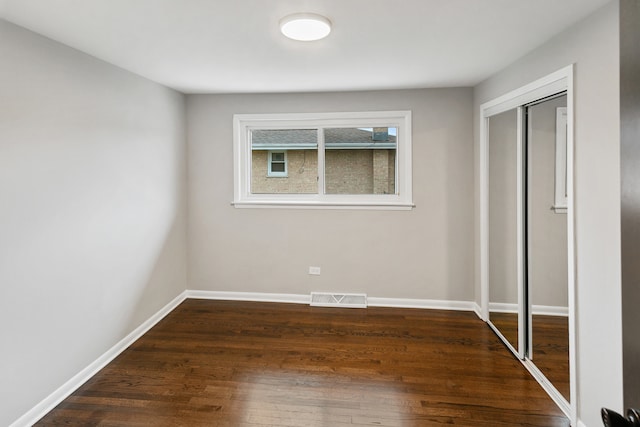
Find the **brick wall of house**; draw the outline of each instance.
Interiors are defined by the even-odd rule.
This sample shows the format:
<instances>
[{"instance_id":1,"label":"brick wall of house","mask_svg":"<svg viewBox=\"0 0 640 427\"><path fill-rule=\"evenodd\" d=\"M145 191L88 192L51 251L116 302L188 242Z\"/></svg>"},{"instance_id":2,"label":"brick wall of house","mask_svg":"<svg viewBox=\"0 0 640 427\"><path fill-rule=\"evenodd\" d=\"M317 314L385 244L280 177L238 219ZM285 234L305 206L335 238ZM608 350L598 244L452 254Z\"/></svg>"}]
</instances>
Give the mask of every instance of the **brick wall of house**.
<instances>
[{"instance_id":1,"label":"brick wall of house","mask_svg":"<svg viewBox=\"0 0 640 427\"><path fill-rule=\"evenodd\" d=\"M395 194L395 150L365 150L361 149L355 150L325 150L325 186L327 194ZM268 152L263 150L255 150L252 154L252 174L251 193L256 194L298 194L317 193L317 152L313 150L288 150L287 155L288 177L268 177Z\"/></svg>"},{"instance_id":2,"label":"brick wall of house","mask_svg":"<svg viewBox=\"0 0 640 427\"><path fill-rule=\"evenodd\" d=\"M373 194L395 194L395 150L375 150L373 154Z\"/></svg>"},{"instance_id":3,"label":"brick wall of house","mask_svg":"<svg viewBox=\"0 0 640 427\"><path fill-rule=\"evenodd\" d=\"M287 150L287 165L288 177L268 177L268 151L264 150L254 150L252 153L252 168L251 191L254 194L300 194L317 193L317 178L318 174L317 169L317 150Z\"/></svg>"},{"instance_id":4,"label":"brick wall of house","mask_svg":"<svg viewBox=\"0 0 640 427\"><path fill-rule=\"evenodd\" d=\"M327 194L372 194L373 190L373 150L326 150L325 155L325 186Z\"/></svg>"},{"instance_id":5,"label":"brick wall of house","mask_svg":"<svg viewBox=\"0 0 640 427\"><path fill-rule=\"evenodd\" d=\"M325 156L325 185L327 194L395 194L395 150L363 150L358 150L327 150Z\"/></svg>"}]
</instances>

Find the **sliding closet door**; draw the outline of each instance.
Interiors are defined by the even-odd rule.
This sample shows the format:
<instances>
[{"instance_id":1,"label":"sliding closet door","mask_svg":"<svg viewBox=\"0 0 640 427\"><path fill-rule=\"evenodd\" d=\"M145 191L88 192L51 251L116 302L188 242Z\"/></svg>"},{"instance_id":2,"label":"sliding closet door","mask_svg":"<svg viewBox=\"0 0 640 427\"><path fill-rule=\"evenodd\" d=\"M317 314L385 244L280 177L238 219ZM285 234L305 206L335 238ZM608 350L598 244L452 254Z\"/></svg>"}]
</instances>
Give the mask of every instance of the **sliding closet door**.
<instances>
[{"instance_id":1,"label":"sliding closet door","mask_svg":"<svg viewBox=\"0 0 640 427\"><path fill-rule=\"evenodd\" d=\"M527 210L526 225L527 247L527 282L529 305L528 319L530 335L527 356L556 389L569 401L569 335L567 231L566 178L566 137L567 133L566 114L567 99L565 95L542 101L527 107Z\"/></svg>"},{"instance_id":2,"label":"sliding closet door","mask_svg":"<svg viewBox=\"0 0 640 427\"><path fill-rule=\"evenodd\" d=\"M515 354L563 411L575 422L577 417L575 369L575 265L573 205L573 67L569 66L481 105L479 161L480 173L480 272L482 316L510 350Z\"/></svg>"},{"instance_id":3,"label":"sliding closet door","mask_svg":"<svg viewBox=\"0 0 640 427\"><path fill-rule=\"evenodd\" d=\"M518 121L522 110L518 108L499 113L488 118L488 161L489 165L488 184L488 223L489 323L516 355L524 358L524 333L523 276L521 260L521 211L522 155L521 126Z\"/></svg>"}]
</instances>

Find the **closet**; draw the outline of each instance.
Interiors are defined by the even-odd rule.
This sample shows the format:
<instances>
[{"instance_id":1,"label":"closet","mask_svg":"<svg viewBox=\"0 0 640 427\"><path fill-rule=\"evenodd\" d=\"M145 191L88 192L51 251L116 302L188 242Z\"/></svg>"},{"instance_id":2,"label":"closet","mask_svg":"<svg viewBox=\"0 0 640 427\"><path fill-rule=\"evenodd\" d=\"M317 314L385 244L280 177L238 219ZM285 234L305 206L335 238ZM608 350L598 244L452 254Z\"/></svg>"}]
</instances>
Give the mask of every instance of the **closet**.
<instances>
[{"instance_id":1,"label":"closet","mask_svg":"<svg viewBox=\"0 0 640 427\"><path fill-rule=\"evenodd\" d=\"M520 359L571 420L575 419L574 331L574 267L572 189L573 149L571 125L572 69L569 67L481 106L481 269L482 311L484 319L516 357Z\"/></svg>"}]
</instances>

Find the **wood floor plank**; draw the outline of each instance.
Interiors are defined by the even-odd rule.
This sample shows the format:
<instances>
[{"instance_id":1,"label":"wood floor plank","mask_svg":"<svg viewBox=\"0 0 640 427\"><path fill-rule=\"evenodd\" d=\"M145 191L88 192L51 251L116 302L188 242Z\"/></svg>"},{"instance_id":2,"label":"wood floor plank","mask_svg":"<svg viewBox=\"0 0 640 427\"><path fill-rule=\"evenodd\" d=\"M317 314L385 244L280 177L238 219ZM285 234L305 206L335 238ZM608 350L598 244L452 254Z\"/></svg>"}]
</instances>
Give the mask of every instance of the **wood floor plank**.
<instances>
[{"instance_id":1,"label":"wood floor plank","mask_svg":"<svg viewBox=\"0 0 640 427\"><path fill-rule=\"evenodd\" d=\"M566 316L549 316L533 315L533 361L540 370L567 400L570 400L569 332L569 318Z\"/></svg>"},{"instance_id":2,"label":"wood floor plank","mask_svg":"<svg viewBox=\"0 0 640 427\"><path fill-rule=\"evenodd\" d=\"M569 422L537 383L482 321L472 313L431 310L381 308L355 309L318 308L300 305L188 299L40 421L37 425L95 426L352 426L511 426L568 427Z\"/></svg>"}]
</instances>

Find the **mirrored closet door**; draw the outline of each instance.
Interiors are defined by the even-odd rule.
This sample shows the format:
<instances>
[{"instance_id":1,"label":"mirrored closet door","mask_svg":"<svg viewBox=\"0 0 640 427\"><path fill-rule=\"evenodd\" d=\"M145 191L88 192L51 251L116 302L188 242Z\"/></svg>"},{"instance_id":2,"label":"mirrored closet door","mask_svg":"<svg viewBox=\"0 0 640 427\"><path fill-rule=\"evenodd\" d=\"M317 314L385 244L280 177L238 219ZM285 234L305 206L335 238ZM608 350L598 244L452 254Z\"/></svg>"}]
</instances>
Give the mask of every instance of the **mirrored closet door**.
<instances>
[{"instance_id":1,"label":"mirrored closet door","mask_svg":"<svg viewBox=\"0 0 640 427\"><path fill-rule=\"evenodd\" d=\"M575 382L571 380L573 336L572 332L573 270L571 187L572 156L569 142L567 81L560 78L554 82L542 85L542 89L531 90L482 106L481 169L481 273L483 317L506 345L523 363L570 418L575 418L574 396Z\"/></svg>"},{"instance_id":2,"label":"mirrored closet door","mask_svg":"<svg viewBox=\"0 0 640 427\"><path fill-rule=\"evenodd\" d=\"M521 130L518 124L518 116L520 109L511 109L488 118L489 194L488 208L489 214L488 258L489 262L489 316L490 324L512 351L520 357L524 357L524 311L518 309L524 302L523 273L519 259L522 255L523 248L519 247L521 239L519 232L521 225L521 182L522 172L520 167L522 154L520 136Z\"/></svg>"},{"instance_id":3,"label":"mirrored closet door","mask_svg":"<svg viewBox=\"0 0 640 427\"><path fill-rule=\"evenodd\" d=\"M527 197L526 230L527 253L526 260L526 285L529 303L528 312L529 338L527 356L560 393L569 402L569 356L567 231L566 178L566 95L562 94L533 104L526 107L527 136L527 169L526 192Z\"/></svg>"}]
</instances>

